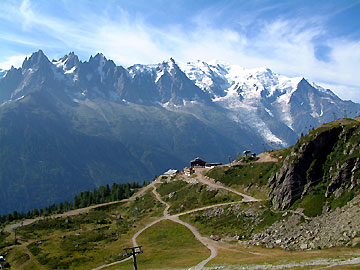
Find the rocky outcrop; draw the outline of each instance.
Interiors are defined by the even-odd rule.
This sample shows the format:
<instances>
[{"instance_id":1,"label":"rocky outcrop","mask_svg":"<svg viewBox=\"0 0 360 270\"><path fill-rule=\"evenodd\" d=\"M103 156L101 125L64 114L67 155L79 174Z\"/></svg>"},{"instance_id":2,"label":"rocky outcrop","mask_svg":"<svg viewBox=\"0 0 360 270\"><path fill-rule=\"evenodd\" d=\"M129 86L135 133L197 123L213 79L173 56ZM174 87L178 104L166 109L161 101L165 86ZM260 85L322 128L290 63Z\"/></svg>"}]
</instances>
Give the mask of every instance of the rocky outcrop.
<instances>
[{"instance_id":1,"label":"rocky outcrop","mask_svg":"<svg viewBox=\"0 0 360 270\"><path fill-rule=\"evenodd\" d=\"M289 208L296 200L301 199L312 191L313 187L320 184L325 185L324 196L328 199L333 193L337 199L343 194L345 190L352 190L360 185L359 177L360 159L359 145L360 137L360 126L358 121L347 119L345 120L340 120L321 126L317 129L312 131L307 135L299 139L296 145L290 148L290 152L284 160L280 168L269 180L269 186L271 190L270 197L274 209L279 209L283 210Z\"/></svg>"},{"instance_id":2,"label":"rocky outcrop","mask_svg":"<svg viewBox=\"0 0 360 270\"><path fill-rule=\"evenodd\" d=\"M355 172L359 171L360 163L360 158L355 158L357 159L350 159L342 164L338 163L334 174L327 188L326 194L325 195L326 197L330 197L332 193L337 190L337 194L334 195L337 197L339 197L344 189L348 188L352 189L353 188L360 183L359 181L360 179L356 179L355 176ZM350 182L345 181L348 179L352 179L351 180Z\"/></svg>"},{"instance_id":3,"label":"rocky outcrop","mask_svg":"<svg viewBox=\"0 0 360 270\"><path fill-rule=\"evenodd\" d=\"M206 220L213 219L215 224L224 220L224 216L236 215L238 225L229 231L229 223L222 233L217 230L213 231L221 235L221 241L231 241L238 240L246 245L255 245L270 248L275 247L292 250L322 249L337 246L346 246L359 247L360 243L360 138L360 125L359 120L347 119L341 119L330 123L323 125L304 136L292 147L272 153L282 157L279 162L279 166L272 177L270 177L268 185L271 189L270 198L272 204L264 203L260 205L236 205L229 207L216 207L204 211L202 215Z\"/></svg>"},{"instance_id":4,"label":"rocky outcrop","mask_svg":"<svg viewBox=\"0 0 360 270\"><path fill-rule=\"evenodd\" d=\"M337 141L341 130L340 128L334 128L316 135L315 138L306 143L299 145L299 142L293 147L291 152L285 159L281 168L270 180L269 185L272 190L270 196L274 209L286 209L295 201L301 197L303 193L307 191L312 184L317 181L320 174L317 170L316 166L321 163L331 151L334 145Z\"/></svg>"},{"instance_id":5,"label":"rocky outcrop","mask_svg":"<svg viewBox=\"0 0 360 270\"><path fill-rule=\"evenodd\" d=\"M252 236L252 240L246 242L249 244L262 246L270 248L277 247L288 249L303 249L326 248L337 246L354 246L358 244L357 240L360 235L360 195L343 207L335 209L334 211L325 212L320 216L305 219L301 213L293 212L288 212L285 218L276 222L263 231Z\"/></svg>"}]
</instances>

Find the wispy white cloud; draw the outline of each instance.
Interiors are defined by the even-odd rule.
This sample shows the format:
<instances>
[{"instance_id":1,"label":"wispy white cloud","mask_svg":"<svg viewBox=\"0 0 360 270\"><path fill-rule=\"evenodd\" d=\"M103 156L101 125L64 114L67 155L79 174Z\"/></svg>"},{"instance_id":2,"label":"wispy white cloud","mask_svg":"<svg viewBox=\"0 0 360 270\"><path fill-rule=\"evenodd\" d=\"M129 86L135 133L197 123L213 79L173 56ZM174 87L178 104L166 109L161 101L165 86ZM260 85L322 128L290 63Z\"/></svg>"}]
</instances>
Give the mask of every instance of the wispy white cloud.
<instances>
[{"instance_id":1,"label":"wispy white cloud","mask_svg":"<svg viewBox=\"0 0 360 270\"><path fill-rule=\"evenodd\" d=\"M359 95L360 88L359 86L355 86L347 84L347 85L338 84L323 82L320 81L318 84L319 85L326 89L330 89L330 90L338 95L341 99L346 100L351 100L355 102L360 103L360 93Z\"/></svg>"},{"instance_id":2,"label":"wispy white cloud","mask_svg":"<svg viewBox=\"0 0 360 270\"><path fill-rule=\"evenodd\" d=\"M7 70L11 68L12 66L17 67L21 66L25 58L29 56L30 55L14 55L16 56L11 56L4 60L5 61L0 62L0 65L1 69Z\"/></svg>"},{"instance_id":3,"label":"wispy white cloud","mask_svg":"<svg viewBox=\"0 0 360 270\"><path fill-rule=\"evenodd\" d=\"M7 4L0 13L0 18L14 21L21 24L22 33L17 35L13 33L6 33L0 38L40 47L46 50L56 48L66 54L68 49L86 56L100 51L118 64L127 66L136 63L155 63L173 57L179 61L190 61L199 59L207 61L217 59L251 68L261 66L269 67L277 72L291 76L303 76L316 82L327 82L327 84L349 86L352 90L351 97L347 97L345 92L341 91L342 98L351 98L359 101L360 92L356 88L360 83L359 65L360 61L360 42L344 39L326 39L326 45L329 49L327 62L323 62L316 57L314 40L326 32L323 23L326 18L320 16L300 19L295 18L291 19L280 18L270 21L256 21L257 31L250 35L245 31L253 18L251 14L247 14L245 23L239 28L228 25L217 26L212 20L211 14L204 12L193 18L193 28L180 25L165 25L161 27L155 27L138 14L135 18L119 7L114 7L113 13L118 16L109 16L109 10L95 11L88 10L74 18L43 13L33 7L34 3L29 0L25 0L17 7ZM339 86L334 92L340 93Z\"/></svg>"}]
</instances>

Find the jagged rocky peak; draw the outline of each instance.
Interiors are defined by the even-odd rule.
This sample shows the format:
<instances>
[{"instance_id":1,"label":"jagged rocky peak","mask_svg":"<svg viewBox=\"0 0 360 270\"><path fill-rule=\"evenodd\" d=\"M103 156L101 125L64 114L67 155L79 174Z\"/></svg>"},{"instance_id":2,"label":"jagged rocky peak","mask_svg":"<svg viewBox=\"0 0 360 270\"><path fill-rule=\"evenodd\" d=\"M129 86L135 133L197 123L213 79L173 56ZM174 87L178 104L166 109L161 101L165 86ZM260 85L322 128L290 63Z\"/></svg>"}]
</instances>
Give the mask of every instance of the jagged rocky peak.
<instances>
[{"instance_id":1,"label":"jagged rocky peak","mask_svg":"<svg viewBox=\"0 0 360 270\"><path fill-rule=\"evenodd\" d=\"M290 78L279 74L267 68L246 69L238 65L227 64L219 61L211 61L207 63L200 60L194 62L178 63L172 58L159 63L146 65L136 64L126 69L109 60L101 53L91 56L88 61L81 62L72 51L57 61L53 61L50 68L44 68L37 74L37 63L48 62L42 51L35 53L23 63L24 69L18 69L23 76L15 75L13 85L27 85L31 76L34 84L47 81L61 84L66 81L67 86L60 89L72 88L71 93L93 92L96 97L108 98L112 95L119 94L119 98L139 104L171 103L182 106L193 101L205 104L209 104L225 109L226 116L237 125L245 125L257 131L267 141L285 146L295 143L297 136L308 131L309 126L315 127L324 122L328 122L334 119L334 113L338 117L343 117L345 107L350 117L354 117L356 112L360 110L359 104L342 101L331 92L309 82L302 77ZM3 77L9 84L10 76Z\"/></svg>"},{"instance_id":2,"label":"jagged rocky peak","mask_svg":"<svg viewBox=\"0 0 360 270\"><path fill-rule=\"evenodd\" d=\"M97 53L94 57L92 56L90 56L89 61L90 65L92 63L100 64L101 63L105 63L107 60L105 56L101 53Z\"/></svg>"},{"instance_id":3,"label":"jagged rocky peak","mask_svg":"<svg viewBox=\"0 0 360 270\"><path fill-rule=\"evenodd\" d=\"M169 60L165 61L164 61L160 64L159 65L159 71L164 73L162 75L166 72L171 75L175 75L178 70L179 70L179 66L176 64L175 60L171 57Z\"/></svg>"},{"instance_id":4,"label":"jagged rocky peak","mask_svg":"<svg viewBox=\"0 0 360 270\"><path fill-rule=\"evenodd\" d=\"M52 63L55 64L58 68L62 68L65 71L69 71L74 69L78 66L80 62L78 56L73 52L71 52L67 55L66 55L58 60L59 61L53 60Z\"/></svg>"},{"instance_id":5,"label":"jagged rocky peak","mask_svg":"<svg viewBox=\"0 0 360 270\"><path fill-rule=\"evenodd\" d=\"M93 66L100 67L102 68L105 64L105 63L107 60L105 56L101 53L98 53L94 56L91 55L89 59L88 63Z\"/></svg>"},{"instance_id":6,"label":"jagged rocky peak","mask_svg":"<svg viewBox=\"0 0 360 270\"><path fill-rule=\"evenodd\" d=\"M173 58L168 59L170 60L166 60L158 64L150 64L146 65L142 64L135 64L129 67L128 71L132 78L135 78L137 75L142 74L147 74L153 77L153 78L156 84L164 74L170 74L168 75L173 76L179 73L178 71L181 71L179 67Z\"/></svg>"},{"instance_id":7,"label":"jagged rocky peak","mask_svg":"<svg viewBox=\"0 0 360 270\"><path fill-rule=\"evenodd\" d=\"M311 87L313 87L313 85L311 85L311 83L303 77L302 77L297 86L298 89L307 89ZM302 86L304 87L301 87Z\"/></svg>"},{"instance_id":8,"label":"jagged rocky peak","mask_svg":"<svg viewBox=\"0 0 360 270\"><path fill-rule=\"evenodd\" d=\"M104 77L108 70L110 69L114 69L116 66L116 65L112 60L108 60L102 53L98 53L94 56L95 57L91 56L88 63L90 65L91 69L93 69L97 71L101 77Z\"/></svg>"},{"instance_id":9,"label":"jagged rocky peak","mask_svg":"<svg viewBox=\"0 0 360 270\"><path fill-rule=\"evenodd\" d=\"M26 69L32 68L33 69L38 69L42 67L47 68L49 67L50 62L46 55L44 54L42 50L38 50L40 51L34 53L28 58L26 57L21 68Z\"/></svg>"}]
</instances>

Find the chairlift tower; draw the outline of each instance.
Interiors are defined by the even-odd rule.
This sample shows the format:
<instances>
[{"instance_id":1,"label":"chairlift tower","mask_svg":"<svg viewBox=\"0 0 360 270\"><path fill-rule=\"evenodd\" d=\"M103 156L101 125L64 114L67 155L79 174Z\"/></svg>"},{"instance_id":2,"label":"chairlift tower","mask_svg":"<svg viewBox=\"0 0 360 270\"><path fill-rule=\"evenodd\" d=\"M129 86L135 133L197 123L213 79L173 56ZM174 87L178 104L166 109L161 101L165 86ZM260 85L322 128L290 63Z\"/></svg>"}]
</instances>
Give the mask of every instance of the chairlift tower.
<instances>
[{"instance_id":1,"label":"chairlift tower","mask_svg":"<svg viewBox=\"0 0 360 270\"><path fill-rule=\"evenodd\" d=\"M113 214L115 214L116 220L116 234L117 240L119 238L119 234L118 230L119 224L118 215L119 217L119 212L117 211Z\"/></svg>"},{"instance_id":2,"label":"chairlift tower","mask_svg":"<svg viewBox=\"0 0 360 270\"><path fill-rule=\"evenodd\" d=\"M143 246L139 246L135 247L127 248L124 249L125 253L123 256L128 256L126 257L133 256L133 260L134 270L138 270L137 269L136 254L140 254L144 252L143 251L141 248Z\"/></svg>"},{"instance_id":3,"label":"chairlift tower","mask_svg":"<svg viewBox=\"0 0 360 270\"><path fill-rule=\"evenodd\" d=\"M17 236L16 238L17 234L16 236L17 230L18 229L16 226L14 229L13 227L14 235L14 243L17 244Z\"/></svg>"},{"instance_id":4,"label":"chairlift tower","mask_svg":"<svg viewBox=\"0 0 360 270\"><path fill-rule=\"evenodd\" d=\"M119 212L117 211L113 214L115 214L116 220L116 227L118 227L118 220Z\"/></svg>"}]
</instances>

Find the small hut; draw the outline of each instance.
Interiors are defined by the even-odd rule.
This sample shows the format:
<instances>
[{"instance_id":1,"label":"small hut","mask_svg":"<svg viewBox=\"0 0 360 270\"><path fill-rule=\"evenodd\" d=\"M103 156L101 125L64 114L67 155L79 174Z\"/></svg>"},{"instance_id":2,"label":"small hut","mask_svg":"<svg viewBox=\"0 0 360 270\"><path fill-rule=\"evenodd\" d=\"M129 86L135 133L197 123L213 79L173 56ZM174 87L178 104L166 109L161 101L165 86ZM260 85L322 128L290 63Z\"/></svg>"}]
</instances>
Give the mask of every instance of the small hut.
<instances>
[{"instance_id":1,"label":"small hut","mask_svg":"<svg viewBox=\"0 0 360 270\"><path fill-rule=\"evenodd\" d=\"M198 157L194 159L195 160L190 161L191 168L201 168L205 167L206 163L205 161Z\"/></svg>"}]
</instances>

